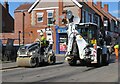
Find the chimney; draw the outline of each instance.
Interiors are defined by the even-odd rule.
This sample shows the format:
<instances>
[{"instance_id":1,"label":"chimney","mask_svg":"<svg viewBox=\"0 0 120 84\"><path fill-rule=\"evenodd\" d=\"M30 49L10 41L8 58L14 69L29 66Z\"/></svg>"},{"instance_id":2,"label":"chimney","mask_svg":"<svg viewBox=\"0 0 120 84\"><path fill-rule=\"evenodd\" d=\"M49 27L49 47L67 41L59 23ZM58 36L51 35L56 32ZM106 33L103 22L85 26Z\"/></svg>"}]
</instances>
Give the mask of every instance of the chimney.
<instances>
[{"instance_id":1,"label":"chimney","mask_svg":"<svg viewBox=\"0 0 120 84\"><path fill-rule=\"evenodd\" d=\"M88 0L88 4L92 5L93 4L93 0Z\"/></svg>"},{"instance_id":2,"label":"chimney","mask_svg":"<svg viewBox=\"0 0 120 84\"><path fill-rule=\"evenodd\" d=\"M9 5L7 0L4 0L4 6L7 11L8 13L9 11Z\"/></svg>"},{"instance_id":3,"label":"chimney","mask_svg":"<svg viewBox=\"0 0 120 84\"><path fill-rule=\"evenodd\" d=\"M106 12L110 11L108 9L108 4L104 4L104 6L103 10Z\"/></svg>"},{"instance_id":4,"label":"chimney","mask_svg":"<svg viewBox=\"0 0 120 84\"><path fill-rule=\"evenodd\" d=\"M102 7L102 2L99 0L98 2L97 0L97 5L98 9L101 9Z\"/></svg>"}]
</instances>

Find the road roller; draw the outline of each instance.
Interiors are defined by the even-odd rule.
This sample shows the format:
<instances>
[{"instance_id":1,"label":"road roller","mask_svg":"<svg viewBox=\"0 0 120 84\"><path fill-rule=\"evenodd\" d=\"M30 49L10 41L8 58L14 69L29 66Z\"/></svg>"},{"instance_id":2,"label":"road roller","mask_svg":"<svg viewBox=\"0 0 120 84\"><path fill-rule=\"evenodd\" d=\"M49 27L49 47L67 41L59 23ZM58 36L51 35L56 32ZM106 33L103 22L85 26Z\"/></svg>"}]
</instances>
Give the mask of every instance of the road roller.
<instances>
[{"instance_id":1,"label":"road roller","mask_svg":"<svg viewBox=\"0 0 120 84\"><path fill-rule=\"evenodd\" d=\"M42 49L40 42L35 42L31 44L27 44L23 46L22 46L18 49L17 56L18 54L17 59L16 61L18 66L27 67L36 67L42 64L47 64L45 63L50 64L54 64L56 61L56 57L54 52L52 48L53 48L52 45L53 47L53 42L51 36L49 35L52 35L52 32L49 32L52 30L46 30L47 37L48 39L46 43L47 43L47 46L46 47ZM44 49L44 53L43 51Z\"/></svg>"}]
</instances>

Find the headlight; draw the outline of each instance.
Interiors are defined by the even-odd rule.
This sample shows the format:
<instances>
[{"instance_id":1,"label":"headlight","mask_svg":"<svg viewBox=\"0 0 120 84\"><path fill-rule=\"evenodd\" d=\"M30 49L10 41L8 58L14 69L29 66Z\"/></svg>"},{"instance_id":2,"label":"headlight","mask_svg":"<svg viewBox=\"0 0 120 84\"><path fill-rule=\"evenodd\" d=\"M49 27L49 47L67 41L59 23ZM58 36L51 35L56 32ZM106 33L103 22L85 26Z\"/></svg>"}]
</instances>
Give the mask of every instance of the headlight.
<instances>
[{"instance_id":1,"label":"headlight","mask_svg":"<svg viewBox=\"0 0 120 84\"><path fill-rule=\"evenodd\" d=\"M20 52L18 50L17 55L20 55Z\"/></svg>"},{"instance_id":2,"label":"headlight","mask_svg":"<svg viewBox=\"0 0 120 84\"><path fill-rule=\"evenodd\" d=\"M49 52L49 54L54 54L51 52Z\"/></svg>"},{"instance_id":3,"label":"headlight","mask_svg":"<svg viewBox=\"0 0 120 84\"><path fill-rule=\"evenodd\" d=\"M27 55L32 56L32 52L27 52Z\"/></svg>"}]
</instances>

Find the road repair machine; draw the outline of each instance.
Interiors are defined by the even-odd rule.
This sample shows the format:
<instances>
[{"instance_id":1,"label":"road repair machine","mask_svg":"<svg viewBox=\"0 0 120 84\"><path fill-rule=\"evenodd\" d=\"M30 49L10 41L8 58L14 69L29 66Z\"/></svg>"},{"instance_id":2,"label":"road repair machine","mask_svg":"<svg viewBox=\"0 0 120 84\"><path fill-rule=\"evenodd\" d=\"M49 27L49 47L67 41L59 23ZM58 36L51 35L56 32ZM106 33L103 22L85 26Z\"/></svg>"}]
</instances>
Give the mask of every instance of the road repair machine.
<instances>
[{"instance_id":1,"label":"road repair machine","mask_svg":"<svg viewBox=\"0 0 120 84\"><path fill-rule=\"evenodd\" d=\"M66 56L65 61L66 59L70 66L76 65L78 60L79 60L79 62L86 65L87 66L93 64L98 65L100 66L104 64L107 65L109 64L109 61L110 57L108 48L106 46L106 42L105 42L103 37L101 33L98 28L97 24L88 22L89 23L80 23L80 21L79 17L75 17L75 15L72 22L69 22L68 27L67 33L68 35L68 40ZM67 14L68 19L72 19L70 18L73 17L72 12L70 11L68 11Z\"/></svg>"},{"instance_id":2,"label":"road repair machine","mask_svg":"<svg viewBox=\"0 0 120 84\"><path fill-rule=\"evenodd\" d=\"M23 46L20 47L17 53L18 57L17 56L17 61L16 61L18 66L22 66L33 67L40 66L38 65L46 63L50 64L54 64L56 61L56 57L54 52L52 48L53 44L53 42L52 29L51 28L45 29L46 33L47 40L47 44L48 44L44 49L44 52L40 52L43 51L41 48L41 43L39 42L35 42L31 44L27 44Z\"/></svg>"}]
</instances>

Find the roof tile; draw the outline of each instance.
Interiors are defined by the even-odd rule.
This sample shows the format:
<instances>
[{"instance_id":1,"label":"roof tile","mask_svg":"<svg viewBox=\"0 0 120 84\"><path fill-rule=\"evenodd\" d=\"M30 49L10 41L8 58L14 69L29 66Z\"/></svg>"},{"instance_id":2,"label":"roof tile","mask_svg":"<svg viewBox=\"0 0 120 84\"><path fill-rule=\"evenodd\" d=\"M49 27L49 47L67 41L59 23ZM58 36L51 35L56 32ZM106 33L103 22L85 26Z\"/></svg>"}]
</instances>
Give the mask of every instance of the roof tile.
<instances>
[{"instance_id":1,"label":"roof tile","mask_svg":"<svg viewBox=\"0 0 120 84\"><path fill-rule=\"evenodd\" d=\"M19 6L19 7L15 9L15 11L20 10L27 9L27 10L34 4L32 3L26 3Z\"/></svg>"}]
</instances>

